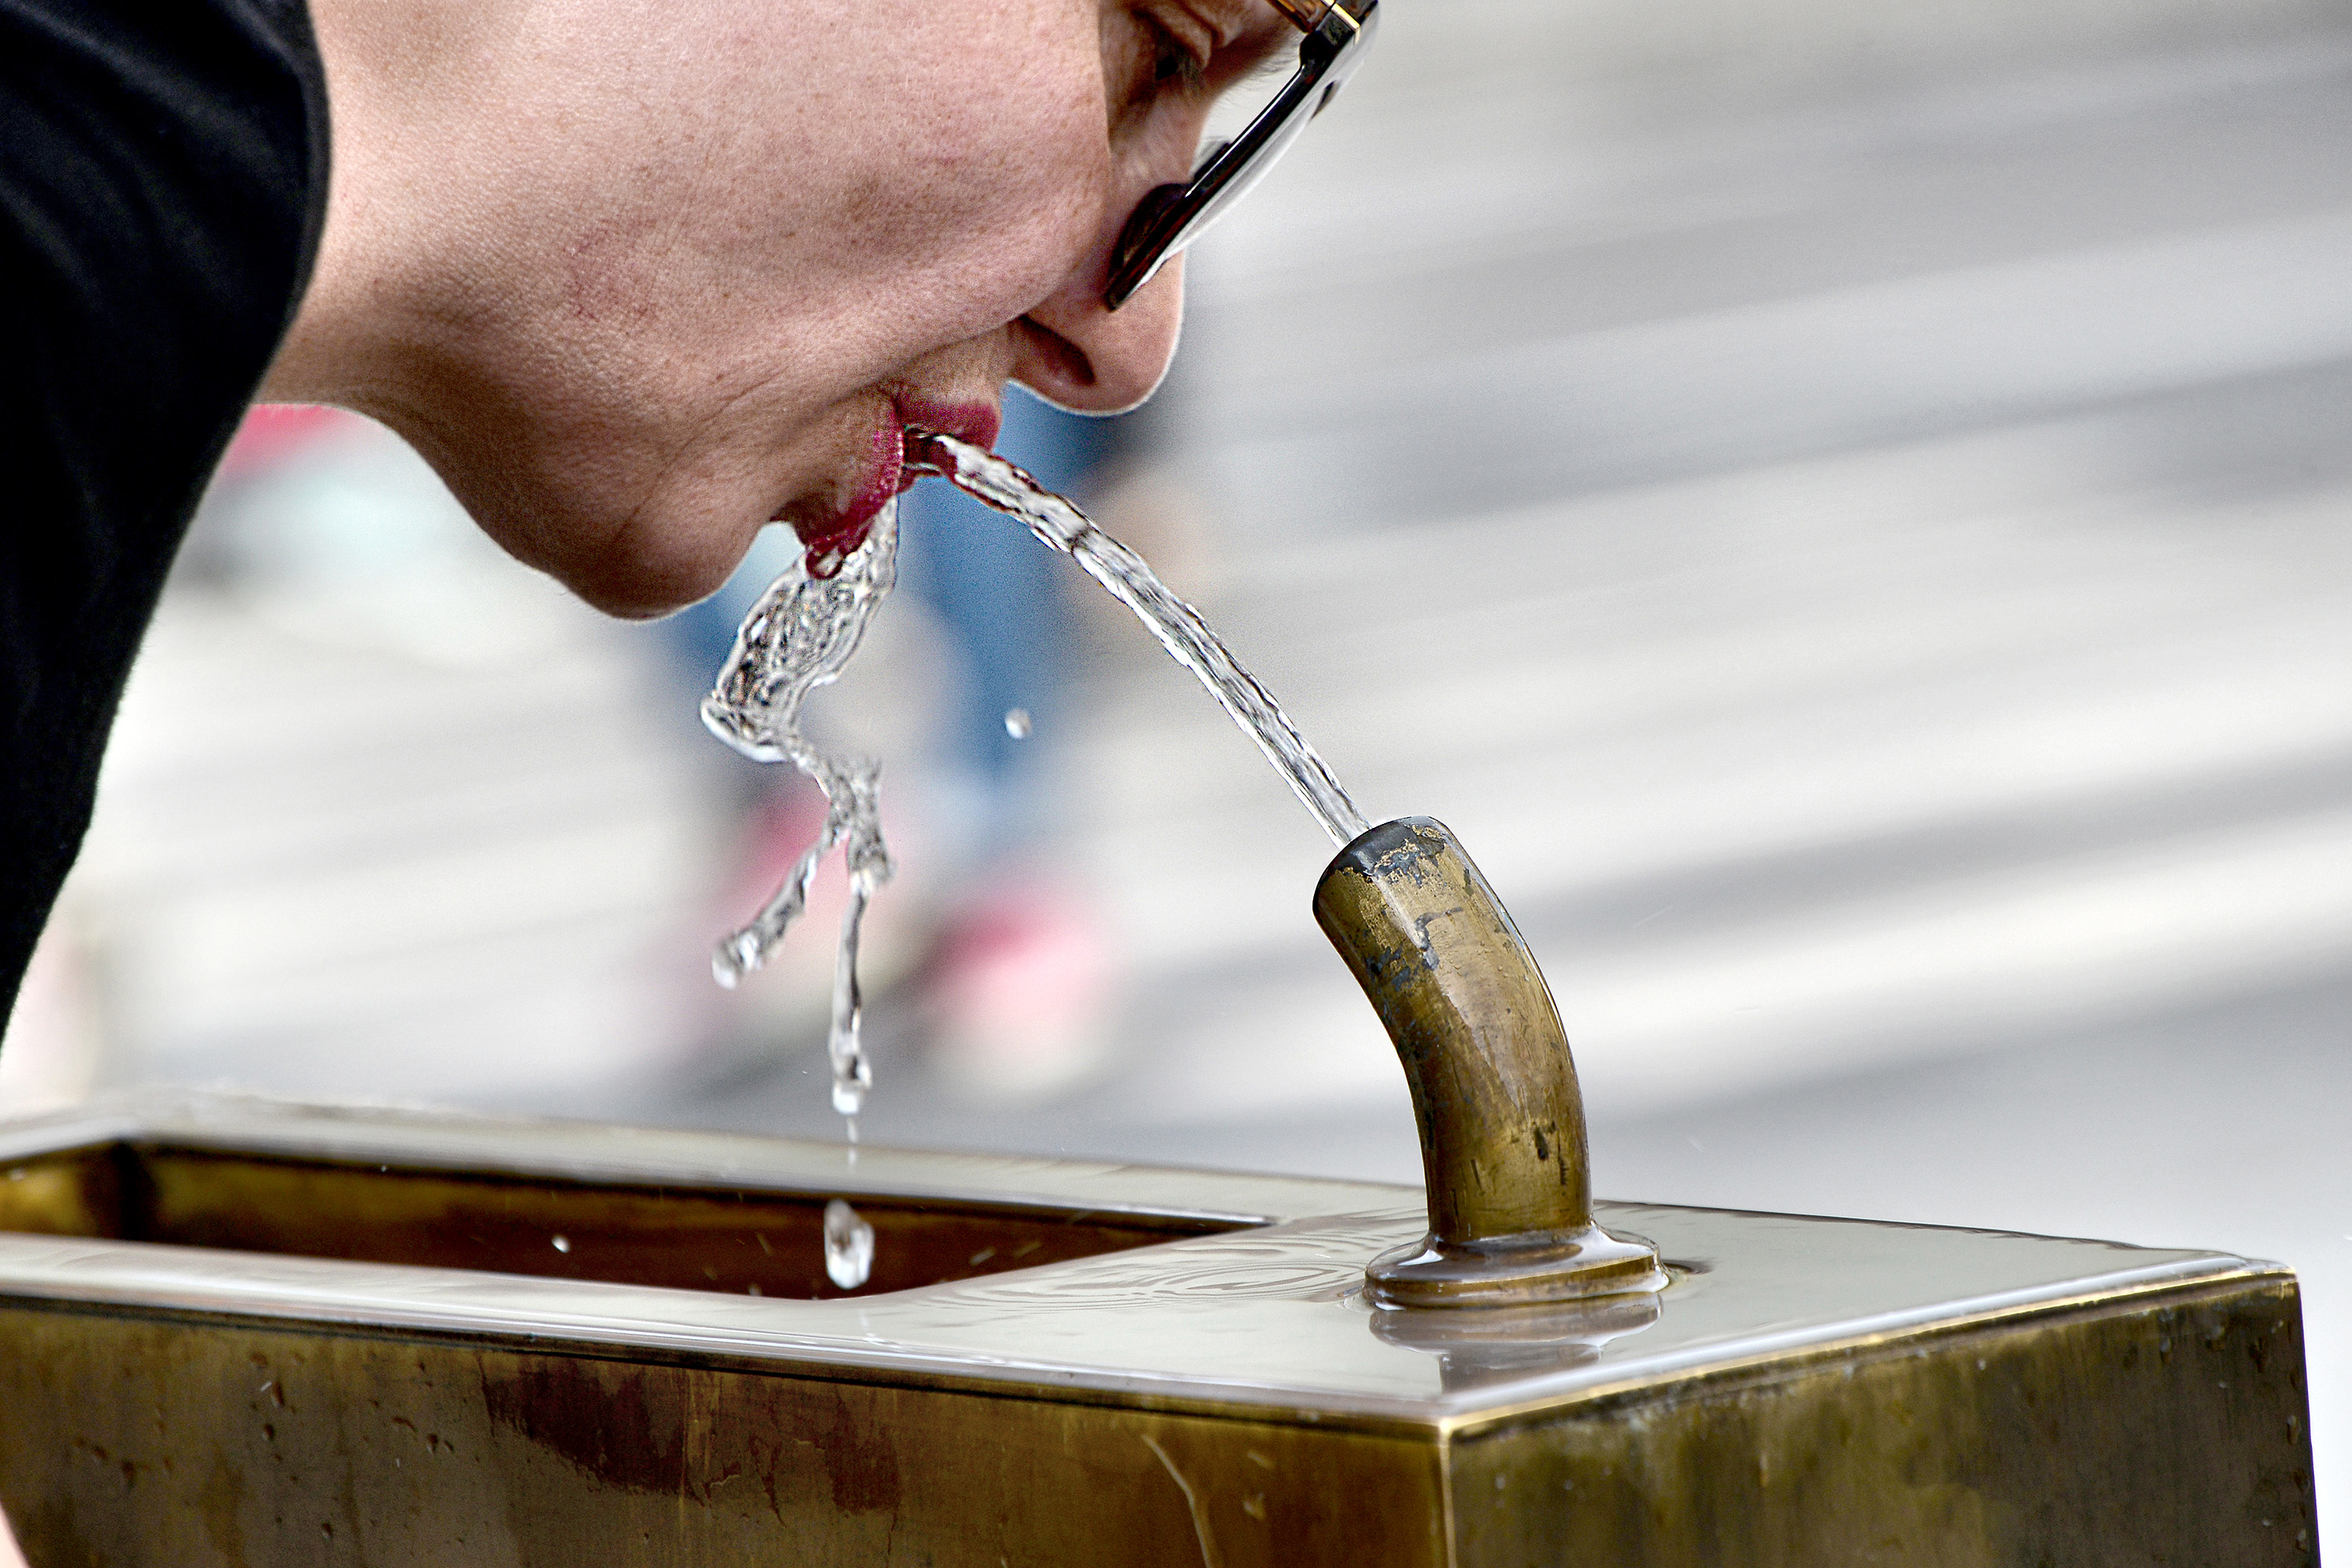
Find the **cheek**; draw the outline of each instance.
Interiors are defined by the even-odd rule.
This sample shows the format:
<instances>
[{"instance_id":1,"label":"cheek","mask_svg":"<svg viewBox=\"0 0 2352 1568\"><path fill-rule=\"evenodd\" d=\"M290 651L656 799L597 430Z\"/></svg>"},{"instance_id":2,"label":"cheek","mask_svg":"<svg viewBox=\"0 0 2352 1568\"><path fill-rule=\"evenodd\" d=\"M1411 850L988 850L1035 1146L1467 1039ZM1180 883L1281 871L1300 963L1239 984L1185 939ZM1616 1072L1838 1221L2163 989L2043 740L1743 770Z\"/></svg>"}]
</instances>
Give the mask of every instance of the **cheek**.
<instances>
[{"instance_id":1,"label":"cheek","mask_svg":"<svg viewBox=\"0 0 2352 1568\"><path fill-rule=\"evenodd\" d=\"M910 289L908 303L918 314L932 316L931 337L940 347L993 332L1049 300L1089 264L1102 234L1104 203L1092 187L1081 192L1040 191L1035 206L1004 215L1002 222L987 231L971 230Z\"/></svg>"},{"instance_id":2,"label":"cheek","mask_svg":"<svg viewBox=\"0 0 2352 1568\"><path fill-rule=\"evenodd\" d=\"M696 335L699 363L734 365L738 384L759 366L786 365L815 403L895 373L911 357L995 331L1053 294L1101 243L1116 179L1108 135L1100 37L1092 0L999 0L971 7L797 0L772 7L758 41L708 50L726 78L708 98L755 109L712 128L709 142L681 147L675 191L658 205L666 226L639 249L657 276L625 280L635 298L659 298L675 315L668 335ZM706 287L689 292L682 258L707 264ZM796 61L789 92L767 61Z\"/></svg>"},{"instance_id":3,"label":"cheek","mask_svg":"<svg viewBox=\"0 0 2352 1568\"><path fill-rule=\"evenodd\" d=\"M937 290L940 303L953 302L938 321L939 342L948 342L995 330L1050 296L1106 242L1107 217L1118 183L1104 126L1098 70L1025 74L1007 90L957 101L921 129L906 164L912 199L898 205L907 254L921 258L914 290Z\"/></svg>"}]
</instances>

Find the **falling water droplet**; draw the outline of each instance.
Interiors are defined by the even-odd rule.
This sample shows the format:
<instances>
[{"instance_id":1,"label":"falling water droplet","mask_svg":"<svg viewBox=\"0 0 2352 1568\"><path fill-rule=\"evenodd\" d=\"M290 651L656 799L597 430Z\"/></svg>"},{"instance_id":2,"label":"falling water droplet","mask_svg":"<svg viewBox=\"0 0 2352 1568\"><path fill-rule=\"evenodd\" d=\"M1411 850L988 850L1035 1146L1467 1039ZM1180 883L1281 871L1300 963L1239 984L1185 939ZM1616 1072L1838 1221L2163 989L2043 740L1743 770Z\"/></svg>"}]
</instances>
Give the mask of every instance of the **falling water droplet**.
<instances>
[{"instance_id":1,"label":"falling water droplet","mask_svg":"<svg viewBox=\"0 0 2352 1568\"><path fill-rule=\"evenodd\" d=\"M552 1246L558 1253L569 1254L572 1245L567 1236L559 1234L552 1237Z\"/></svg>"},{"instance_id":2,"label":"falling water droplet","mask_svg":"<svg viewBox=\"0 0 2352 1568\"><path fill-rule=\"evenodd\" d=\"M824 1233L826 1271L835 1284L844 1289L855 1289L864 1285L871 1274L876 1236L870 1225L861 1219L848 1203L836 1199L829 1202L824 1214Z\"/></svg>"},{"instance_id":3,"label":"falling water droplet","mask_svg":"<svg viewBox=\"0 0 2352 1568\"><path fill-rule=\"evenodd\" d=\"M1004 728L1008 735L1016 740L1025 740L1032 734L1033 726L1031 715L1025 708L1014 707L1006 710L1003 719Z\"/></svg>"}]
</instances>

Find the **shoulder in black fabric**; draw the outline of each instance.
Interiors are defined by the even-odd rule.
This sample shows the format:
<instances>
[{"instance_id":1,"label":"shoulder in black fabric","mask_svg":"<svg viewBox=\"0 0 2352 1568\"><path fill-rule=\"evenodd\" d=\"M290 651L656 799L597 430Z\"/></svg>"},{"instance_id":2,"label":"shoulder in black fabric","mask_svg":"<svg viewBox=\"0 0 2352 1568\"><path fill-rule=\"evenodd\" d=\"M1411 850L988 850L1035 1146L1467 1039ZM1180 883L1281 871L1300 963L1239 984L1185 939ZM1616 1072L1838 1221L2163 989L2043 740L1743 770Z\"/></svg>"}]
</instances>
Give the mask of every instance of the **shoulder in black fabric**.
<instances>
[{"instance_id":1,"label":"shoulder in black fabric","mask_svg":"<svg viewBox=\"0 0 2352 1568\"><path fill-rule=\"evenodd\" d=\"M286 327L308 276L324 215L327 167L325 83L304 8L272 0L0 0L0 482L7 486L0 537L0 1013L3 1016L89 818L100 756L124 679L191 511Z\"/></svg>"}]
</instances>

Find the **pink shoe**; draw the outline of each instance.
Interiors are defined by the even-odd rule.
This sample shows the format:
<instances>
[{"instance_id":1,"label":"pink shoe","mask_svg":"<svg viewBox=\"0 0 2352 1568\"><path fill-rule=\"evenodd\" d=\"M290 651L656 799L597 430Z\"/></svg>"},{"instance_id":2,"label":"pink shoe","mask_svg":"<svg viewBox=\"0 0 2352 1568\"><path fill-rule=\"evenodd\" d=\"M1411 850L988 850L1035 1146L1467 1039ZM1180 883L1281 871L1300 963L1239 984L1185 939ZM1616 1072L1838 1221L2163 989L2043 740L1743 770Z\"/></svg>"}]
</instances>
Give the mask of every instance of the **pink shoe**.
<instances>
[{"instance_id":1,"label":"pink shoe","mask_svg":"<svg viewBox=\"0 0 2352 1568\"><path fill-rule=\"evenodd\" d=\"M1001 1102L1043 1099L1071 1089L1100 1068L1108 1055L1115 977L1111 944L1093 904L1066 886L1040 878L1018 875L995 881L949 921L924 976L922 1004L933 1070L953 1089L971 1099Z\"/></svg>"}]
</instances>

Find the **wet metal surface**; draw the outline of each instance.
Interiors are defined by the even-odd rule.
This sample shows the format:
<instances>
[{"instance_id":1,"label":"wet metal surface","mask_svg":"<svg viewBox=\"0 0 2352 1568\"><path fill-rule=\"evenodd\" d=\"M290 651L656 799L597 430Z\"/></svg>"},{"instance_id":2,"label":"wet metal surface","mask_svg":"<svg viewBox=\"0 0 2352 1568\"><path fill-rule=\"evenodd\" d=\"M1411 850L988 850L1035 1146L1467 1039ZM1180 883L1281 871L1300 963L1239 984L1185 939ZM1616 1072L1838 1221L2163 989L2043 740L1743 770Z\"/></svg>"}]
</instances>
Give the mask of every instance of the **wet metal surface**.
<instances>
[{"instance_id":1,"label":"wet metal surface","mask_svg":"<svg viewBox=\"0 0 2352 1568\"><path fill-rule=\"evenodd\" d=\"M1561 1399L1668 1373L2084 1300L2259 1273L2262 1267L2222 1254L2019 1236L1626 1204L1599 1205L1611 1227L1653 1239L1677 1273L1654 1324L1500 1389L1449 1390L1437 1355L1378 1331L1359 1290L1371 1256L1419 1236L1423 1206L1411 1189L1170 1172L1126 1173L1131 1223L1244 1227L982 1278L827 1300L786 1300L636 1284L64 1236L0 1235L0 1291L12 1298L259 1316L671 1351L891 1373L951 1373L973 1382L1287 1406L1381 1421L1448 1425L1538 1396ZM265 1108L213 1123L144 1111L137 1118L153 1142L196 1147L208 1138L289 1147L317 1134L345 1161L378 1152L407 1168L467 1153L509 1176L574 1146L604 1183L684 1187L717 1156L735 1190L786 1189L826 1166L824 1193L847 1193L869 1216L933 1201L922 1189L949 1174L958 1184L939 1196L961 1207L1039 1205L1043 1218L1009 1218L1003 1235L1024 1237L1067 1209L1068 1188L1117 1187L1090 1167L867 1152L853 1173L822 1146L707 1135L640 1134L622 1147L604 1130L444 1121L419 1151L396 1119L310 1121L299 1111ZM48 1189L31 1146L63 1136L87 1147L85 1129L60 1121L12 1137L0 1191ZM367 1198L345 1196L344 1228L369 1229ZM415 1178L385 1172L394 1196Z\"/></svg>"},{"instance_id":2,"label":"wet metal surface","mask_svg":"<svg viewBox=\"0 0 2352 1568\"><path fill-rule=\"evenodd\" d=\"M1425 1214L1411 1188L1017 1160L866 1152L771 1140L355 1112L181 1098L0 1128L0 1496L35 1561L523 1563L590 1548L612 1563L721 1562L788 1541L804 1562L1308 1563L1522 1563L1568 1542L1625 1563L1699 1563L1727 1540L1759 1562L1805 1562L1821 1543L1910 1542L1913 1560L1995 1563L2099 1542L2263 1564L2311 1562L2311 1489L2295 1285L2287 1270L2223 1254L1659 1205L1599 1204L1604 1224L1656 1243L1674 1277L1665 1289L1530 1309L1374 1311L1361 1295L1366 1263L1420 1233ZM600 1256L594 1206L616 1194L625 1216L675 1202L694 1223L635 1228L620 1276L669 1278L736 1234L693 1217L731 1205L760 1216L847 1194L880 1233L877 1279L971 1269L903 1216L937 1207L961 1215L955 1247L1068 1229L1091 1253L996 1273L814 1300L374 1260L392 1248L352 1236L462 1187L450 1226L478 1224L499 1192L514 1229L567 1224L566 1269ZM161 1172L149 1215L234 1215L265 1176L282 1252L116 1239L141 1210L105 1173ZM325 1197L346 1235L303 1226ZM2134 1495L2151 1476L2169 1490L2157 1508Z\"/></svg>"},{"instance_id":3,"label":"wet metal surface","mask_svg":"<svg viewBox=\"0 0 2352 1568\"><path fill-rule=\"evenodd\" d=\"M248 1153L140 1140L69 1151L16 1164L0 1193L0 1224L17 1230L265 1255L417 1266L785 1299L842 1295L823 1265L829 1194L666 1182L595 1182ZM879 1266L861 1287L868 1295L1032 1267L1230 1227L1231 1222L1158 1215L1099 1215L1064 1209L963 1203L943 1198L872 1205L869 1221L879 1233Z\"/></svg>"}]
</instances>

